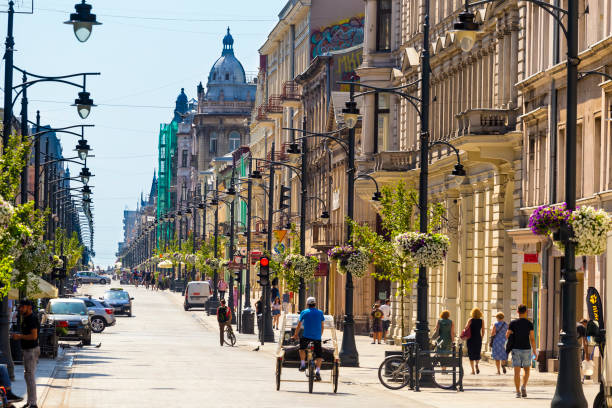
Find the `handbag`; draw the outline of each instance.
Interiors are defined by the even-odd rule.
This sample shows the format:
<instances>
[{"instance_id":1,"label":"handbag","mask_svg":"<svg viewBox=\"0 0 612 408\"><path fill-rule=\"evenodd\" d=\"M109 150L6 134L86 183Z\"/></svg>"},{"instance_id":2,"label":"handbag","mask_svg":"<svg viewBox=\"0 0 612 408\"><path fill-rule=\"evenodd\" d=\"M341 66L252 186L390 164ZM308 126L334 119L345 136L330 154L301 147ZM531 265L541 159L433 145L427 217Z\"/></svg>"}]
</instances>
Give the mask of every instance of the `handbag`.
<instances>
[{"instance_id":1,"label":"handbag","mask_svg":"<svg viewBox=\"0 0 612 408\"><path fill-rule=\"evenodd\" d=\"M467 340L471 338L471 318L467 326L463 329L460 335L460 339L465 340Z\"/></svg>"},{"instance_id":2,"label":"handbag","mask_svg":"<svg viewBox=\"0 0 612 408\"><path fill-rule=\"evenodd\" d=\"M498 335L496 334L497 335L492 335L490 338L489 342L489 346L492 350L493 347L493 344L496 336Z\"/></svg>"},{"instance_id":3,"label":"handbag","mask_svg":"<svg viewBox=\"0 0 612 408\"><path fill-rule=\"evenodd\" d=\"M514 346L514 333L511 333L507 339L507 340L505 348L507 354L510 354Z\"/></svg>"}]
</instances>

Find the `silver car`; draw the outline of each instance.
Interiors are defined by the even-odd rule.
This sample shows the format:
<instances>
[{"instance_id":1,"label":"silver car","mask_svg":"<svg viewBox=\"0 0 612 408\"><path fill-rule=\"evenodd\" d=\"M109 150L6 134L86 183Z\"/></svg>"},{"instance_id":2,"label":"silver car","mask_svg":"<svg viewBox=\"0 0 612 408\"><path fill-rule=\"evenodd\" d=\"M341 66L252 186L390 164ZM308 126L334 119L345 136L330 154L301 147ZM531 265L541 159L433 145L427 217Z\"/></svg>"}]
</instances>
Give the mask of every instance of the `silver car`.
<instances>
[{"instance_id":1,"label":"silver car","mask_svg":"<svg viewBox=\"0 0 612 408\"><path fill-rule=\"evenodd\" d=\"M114 309L104 301L95 299L90 296L85 297L77 297L76 299L83 300L88 310L95 312L90 317L90 322L93 333L101 333L106 327L116 325L116 319L114 313Z\"/></svg>"},{"instance_id":2,"label":"silver car","mask_svg":"<svg viewBox=\"0 0 612 408\"><path fill-rule=\"evenodd\" d=\"M110 279L107 277L99 275L97 273L90 271L80 271L75 274L75 278L82 283L98 283L103 284L110 283Z\"/></svg>"}]
</instances>

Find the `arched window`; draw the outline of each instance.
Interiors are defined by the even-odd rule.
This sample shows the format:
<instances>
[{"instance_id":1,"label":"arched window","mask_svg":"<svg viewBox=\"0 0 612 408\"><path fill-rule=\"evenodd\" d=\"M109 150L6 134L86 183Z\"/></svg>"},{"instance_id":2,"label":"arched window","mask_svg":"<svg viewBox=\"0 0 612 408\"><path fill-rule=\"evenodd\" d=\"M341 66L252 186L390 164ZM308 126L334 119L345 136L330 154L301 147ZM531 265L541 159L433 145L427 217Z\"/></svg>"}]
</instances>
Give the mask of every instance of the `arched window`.
<instances>
[{"instance_id":1,"label":"arched window","mask_svg":"<svg viewBox=\"0 0 612 408\"><path fill-rule=\"evenodd\" d=\"M209 153L216 153L217 151L217 135L214 131L210 136L210 140Z\"/></svg>"},{"instance_id":2,"label":"arched window","mask_svg":"<svg viewBox=\"0 0 612 408\"><path fill-rule=\"evenodd\" d=\"M231 131L229 135L229 144L230 152L232 152L239 148L241 143L241 139L240 134L238 131Z\"/></svg>"}]
</instances>

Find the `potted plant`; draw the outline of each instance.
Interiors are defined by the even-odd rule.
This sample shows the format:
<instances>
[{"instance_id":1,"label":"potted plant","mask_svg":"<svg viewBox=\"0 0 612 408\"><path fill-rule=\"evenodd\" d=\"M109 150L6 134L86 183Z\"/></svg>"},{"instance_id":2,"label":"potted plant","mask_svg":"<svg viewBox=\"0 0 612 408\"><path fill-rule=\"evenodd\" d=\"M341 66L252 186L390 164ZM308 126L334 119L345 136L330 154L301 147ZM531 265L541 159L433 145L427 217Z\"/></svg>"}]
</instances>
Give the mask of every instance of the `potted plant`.
<instances>
[{"instance_id":1,"label":"potted plant","mask_svg":"<svg viewBox=\"0 0 612 408\"><path fill-rule=\"evenodd\" d=\"M565 202L560 206L548 206L546 205L540 206L531 214L529 221L529 227L534 234L537 235L547 236L557 231L564 223L568 222L572 212L568 210Z\"/></svg>"},{"instance_id":2,"label":"potted plant","mask_svg":"<svg viewBox=\"0 0 612 408\"><path fill-rule=\"evenodd\" d=\"M447 252L450 245L450 240L445 234L433 233L406 232L395 236L393 242L395 249L401 256L408 257L414 261L417 265L433 268L437 267L443 264Z\"/></svg>"},{"instance_id":3,"label":"potted plant","mask_svg":"<svg viewBox=\"0 0 612 408\"><path fill-rule=\"evenodd\" d=\"M350 245L345 245L343 246L338 246L333 248L328 251L328 257L332 260L337 261L338 271L343 274L347 273L347 272L356 277L360 277L364 276L370 261L370 255L362 248L356 248Z\"/></svg>"},{"instance_id":4,"label":"potted plant","mask_svg":"<svg viewBox=\"0 0 612 408\"><path fill-rule=\"evenodd\" d=\"M305 283L306 282L310 282L314 280L316 270L318 269L319 261L315 256L306 256L298 254L289 254L285 259L283 263L284 267L294 272L298 277L303 279Z\"/></svg>"}]
</instances>

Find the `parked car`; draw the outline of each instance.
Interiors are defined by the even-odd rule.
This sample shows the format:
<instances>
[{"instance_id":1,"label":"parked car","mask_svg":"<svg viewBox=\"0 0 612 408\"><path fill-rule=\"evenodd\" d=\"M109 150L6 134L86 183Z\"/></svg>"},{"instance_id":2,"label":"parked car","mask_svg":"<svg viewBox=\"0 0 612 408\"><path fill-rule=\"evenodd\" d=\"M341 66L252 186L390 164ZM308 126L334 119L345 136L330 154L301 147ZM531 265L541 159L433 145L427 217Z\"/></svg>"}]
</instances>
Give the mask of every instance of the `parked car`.
<instances>
[{"instance_id":1,"label":"parked car","mask_svg":"<svg viewBox=\"0 0 612 408\"><path fill-rule=\"evenodd\" d=\"M89 296L87 297L77 297L76 299L83 300L88 310L95 312L90 318L91 329L95 333L101 333L106 327L116 325L116 319L114 313L114 308L104 301L98 300Z\"/></svg>"},{"instance_id":2,"label":"parked car","mask_svg":"<svg viewBox=\"0 0 612 408\"><path fill-rule=\"evenodd\" d=\"M83 345L91 345L91 335L92 331L90 321L90 315L93 315L93 311L89 312L83 300L75 299L60 298L58 299L51 299L46 306L41 322L43 325L50 324L55 325L60 340L66 340L81 341Z\"/></svg>"},{"instance_id":3,"label":"parked car","mask_svg":"<svg viewBox=\"0 0 612 408\"><path fill-rule=\"evenodd\" d=\"M212 293L209 283L205 281L192 281L188 283L185 292L184 308L187 312L190 308L197 307L205 307Z\"/></svg>"},{"instance_id":4,"label":"parked car","mask_svg":"<svg viewBox=\"0 0 612 408\"><path fill-rule=\"evenodd\" d=\"M80 271L75 274L75 278L82 283L96 283L105 284L111 281L107 277L103 276L91 271Z\"/></svg>"},{"instance_id":5,"label":"parked car","mask_svg":"<svg viewBox=\"0 0 612 408\"><path fill-rule=\"evenodd\" d=\"M101 300L106 301L110 306L114 308L114 314L125 314L130 317L132 316L132 301L134 298L129 296L128 292L120 288L112 288L105 292L104 296Z\"/></svg>"}]
</instances>

